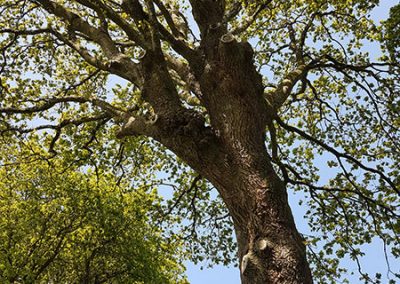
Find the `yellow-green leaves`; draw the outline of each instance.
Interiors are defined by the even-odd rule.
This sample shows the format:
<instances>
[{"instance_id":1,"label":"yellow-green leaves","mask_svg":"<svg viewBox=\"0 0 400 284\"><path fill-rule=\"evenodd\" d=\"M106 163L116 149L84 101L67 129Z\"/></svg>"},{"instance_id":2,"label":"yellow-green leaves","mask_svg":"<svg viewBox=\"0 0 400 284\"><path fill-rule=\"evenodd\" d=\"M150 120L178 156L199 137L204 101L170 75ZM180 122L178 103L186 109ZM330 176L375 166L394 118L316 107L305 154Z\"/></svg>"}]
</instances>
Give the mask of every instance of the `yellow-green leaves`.
<instances>
[{"instance_id":1,"label":"yellow-green leaves","mask_svg":"<svg viewBox=\"0 0 400 284\"><path fill-rule=\"evenodd\" d=\"M388 19L384 23L384 32L383 39L387 49L390 53L391 59L394 63L399 62L400 52L400 3L390 9L390 14Z\"/></svg>"},{"instance_id":2,"label":"yellow-green leaves","mask_svg":"<svg viewBox=\"0 0 400 284\"><path fill-rule=\"evenodd\" d=\"M147 193L147 188L132 189L126 186L118 186L115 178L110 174L71 167L66 169L55 159L47 161L32 161L12 152L11 146L8 154L15 154L13 161L8 158L2 148L1 157L2 163L13 162L8 166L1 166L0 174L0 283L17 282L88 282L103 281L110 283L186 283L182 275L183 269L179 261L179 245L172 240L167 243L161 236L162 230L156 226L152 217L159 200L156 195Z\"/></svg>"}]
</instances>

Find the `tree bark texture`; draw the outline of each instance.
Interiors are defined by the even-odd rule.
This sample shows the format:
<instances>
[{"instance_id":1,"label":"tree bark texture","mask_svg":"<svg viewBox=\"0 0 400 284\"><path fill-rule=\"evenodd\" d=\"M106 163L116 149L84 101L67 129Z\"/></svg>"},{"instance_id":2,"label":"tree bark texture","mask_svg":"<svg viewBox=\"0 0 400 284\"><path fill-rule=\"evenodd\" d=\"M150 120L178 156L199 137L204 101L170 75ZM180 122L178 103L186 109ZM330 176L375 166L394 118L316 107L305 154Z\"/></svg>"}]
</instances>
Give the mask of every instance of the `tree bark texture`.
<instances>
[{"instance_id":1,"label":"tree bark texture","mask_svg":"<svg viewBox=\"0 0 400 284\"><path fill-rule=\"evenodd\" d=\"M289 206L285 184L275 172L265 146L265 128L274 115L274 110L268 106L263 96L263 88L261 76L257 73L253 61L252 47L247 43L238 42L228 36L222 40L218 39L218 44L210 44L215 48L206 50L207 60L203 60L199 66L193 66L194 73L201 89L201 102L206 108L211 122L208 126L197 113L184 108L170 107L166 108L162 106L165 102L158 100L162 92L167 93L161 97L172 97L170 92L176 92L168 82L168 72L163 64L151 67L153 63L149 60L149 74L144 89L144 97L154 105L159 116L151 136L173 151L216 187L229 210L233 219L238 245L242 284L275 283L313 283L302 238L298 232Z\"/></svg>"}]
</instances>

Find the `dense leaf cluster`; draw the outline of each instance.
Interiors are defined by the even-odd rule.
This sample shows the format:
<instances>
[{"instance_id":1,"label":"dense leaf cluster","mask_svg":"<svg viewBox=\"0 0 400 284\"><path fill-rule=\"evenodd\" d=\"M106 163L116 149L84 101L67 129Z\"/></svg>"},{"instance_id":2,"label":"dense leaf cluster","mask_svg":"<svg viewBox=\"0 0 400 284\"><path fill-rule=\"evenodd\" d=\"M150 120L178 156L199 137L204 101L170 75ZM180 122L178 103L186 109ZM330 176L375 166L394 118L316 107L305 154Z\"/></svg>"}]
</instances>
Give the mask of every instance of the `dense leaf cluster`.
<instances>
[{"instance_id":1,"label":"dense leaf cluster","mask_svg":"<svg viewBox=\"0 0 400 284\"><path fill-rule=\"evenodd\" d=\"M182 274L184 270L180 262L181 253L179 242L174 238L164 239L162 229L155 224L154 217L160 205L160 199L152 189L145 186L133 188L124 181L118 185L115 176L100 169L96 172L73 165L67 168L62 165L67 159L58 159L44 160L40 158L23 156L31 151L41 151L30 141L29 150L11 145L1 147L0 194L0 279L2 283L140 283L187 283Z\"/></svg>"}]
</instances>

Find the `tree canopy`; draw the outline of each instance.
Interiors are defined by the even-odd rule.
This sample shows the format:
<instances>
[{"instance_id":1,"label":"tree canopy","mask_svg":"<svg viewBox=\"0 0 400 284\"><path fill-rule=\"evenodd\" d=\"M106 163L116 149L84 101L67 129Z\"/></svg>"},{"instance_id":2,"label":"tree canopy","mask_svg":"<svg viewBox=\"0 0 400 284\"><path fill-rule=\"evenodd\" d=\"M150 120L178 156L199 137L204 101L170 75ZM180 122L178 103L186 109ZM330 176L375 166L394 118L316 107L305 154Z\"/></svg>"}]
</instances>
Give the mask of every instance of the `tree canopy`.
<instances>
[{"instance_id":1,"label":"tree canopy","mask_svg":"<svg viewBox=\"0 0 400 284\"><path fill-rule=\"evenodd\" d=\"M159 222L168 229L164 236L180 236L192 260L210 259L212 263L238 263L232 231L236 231L242 279L246 279L247 257L268 258L264 250L282 248L293 239L298 245L291 259L302 258L301 242L305 244L314 279L320 283L335 283L346 279L346 268L341 266L341 259L351 259L356 263L361 280L379 284L382 274L370 275L360 265L364 246L379 239L387 259L400 257L399 167L400 159L399 32L399 5L392 7L387 21L379 23L370 17L380 1L350 0L324 1L295 0L242 1L218 0L129 0L26 0L0 1L0 132L5 142L13 145L16 157L3 160L19 162L21 174L36 177L45 163L34 169L22 165L33 158L49 162L58 173L71 166L82 172L66 179L71 182L83 182L86 171L106 176L87 198L113 198L102 185L109 178L124 181L136 189L142 183L159 188L159 192L172 189L171 198L163 203ZM282 188L302 193L302 201L311 233L285 238L271 237L271 229L256 231L268 224L292 224ZM261 277L285 278L279 259ZM388 280L400 278L388 262ZM257 220L245 229L245 219ZM67 184L63 196L75 189ZM91 176L83 188L96 182ZM263 271L254 260L254 269ZM277 188L271 196L267 188ZM275 258L285 254L271 253Z\"/></svg>"},{"instance_id":2,"label":"tree canopy","mask_svg":"<svg viewBox=\"0 0 400 284\"><path fill-rule=\"evenodd\" d=\"M39 160L23 157L16 147L1 146L1 161L8 164L0 169L0 282L5 283L63 283L67 282L94 283L187 283L182 275L183 269L179 258L184 256L179 248L179 240L162 238L162 231L154 220L159 204L159 199L151 188L146 185L133 189L124 181L119 185L113 176L106 173L82 172L74 166L63 168L61 159Z\"/></svg>"}]
</instances>

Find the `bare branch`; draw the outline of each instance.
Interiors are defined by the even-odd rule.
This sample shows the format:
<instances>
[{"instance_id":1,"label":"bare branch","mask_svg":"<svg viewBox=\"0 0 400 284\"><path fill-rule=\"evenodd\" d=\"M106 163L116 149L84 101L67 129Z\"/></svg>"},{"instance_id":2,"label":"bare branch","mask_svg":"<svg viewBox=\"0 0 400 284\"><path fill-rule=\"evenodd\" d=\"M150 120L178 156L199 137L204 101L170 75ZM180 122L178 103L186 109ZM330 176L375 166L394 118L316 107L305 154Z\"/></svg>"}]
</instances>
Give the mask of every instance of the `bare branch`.
<instances>
[{"instance_id":1,"label":"bare branch","mask_svg":"<svg viewBox=\"0 0 400 284\"><path fill-rule=\"evenodd\" d=\"M0 29L0 34L7 33L11 33L15 35L15 36L26 35L35 35L45 33L51 33L51 29L49 28L40 29L28 30L20 30L12 29L6 28L8 29Z\"/></svg>"},{"instance_id":2,"label":"bare branch","mask_svg":"<svg viewBox=\"0 0 400 284\"><path fill-rule=\"evenodd\" d=\"M101 46L107 57L111 58L119 53L119 52L114 43L107 33L90 25L88 22L84 21L81 17L74 13L70 11L61 5L55 2L48 0L35 0L46 10L50 13L62 19L69 24L72 29L79 31L91 38L97 43Z\"/></svg>"},{"instance_id":3,"label":"bare branch","mask_svg":"<svg viewBox=\"0 0 400 284\"><path fill-rule=\"evenodd\" d=\"M174 22L170 12L168 10L166 6L162 2L158 0L154 0L154 2L160 10L164 18L168 25L168 26L171 30L173 35L177 38L181 37L182 36L180 31L178 29L175 22Z\"/></svg>"},{"instance_id":4,"label":"bare branch","mask_svg":"<svg viewBox=\"0 0 400 284\"><path fill-rule=\"evenodd\" d=\"M92 3L92 1L88 0L79 0L78 2L82 4L95 10L98 10L100 7L104 11L106 16L108 17L124 31L129 38L129 39L133 41L146 50L148 48L148 44L141 34L133 28L131 24L130 24L122 17L109 6L102 1L97 0L93 0L96 4Z\"/></svg>"},{"instance_id":5,"label":"bare branch","mask_svg":"<svg viewBox=\"0 0 400 284\"><path fill-rule=\"evenodd\" d=\"M159 29L158 31L159 24L156 15L154 4L152 0L145 0L149 15L149 19L148 20L151 26L150 31L151 38L152 44L152 48L154 52L162 54L161 43L161 41L159 35Z\"/></svg>"}]
</instances>

